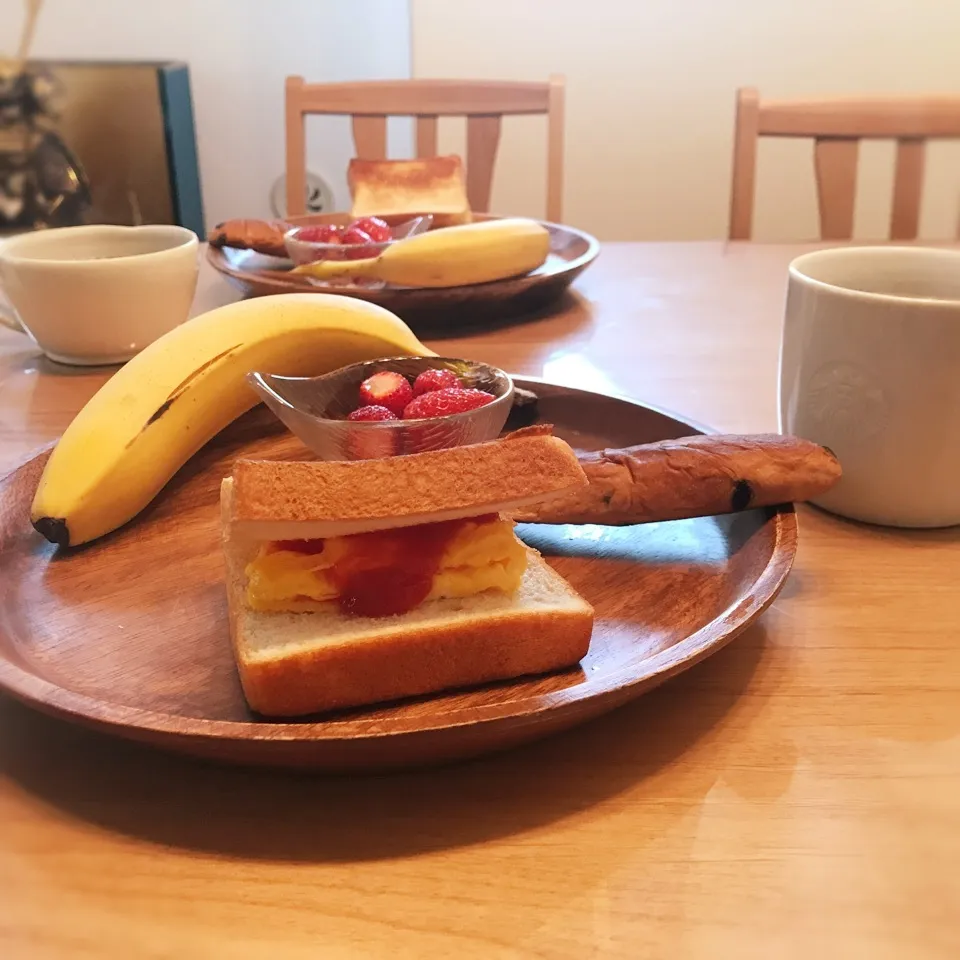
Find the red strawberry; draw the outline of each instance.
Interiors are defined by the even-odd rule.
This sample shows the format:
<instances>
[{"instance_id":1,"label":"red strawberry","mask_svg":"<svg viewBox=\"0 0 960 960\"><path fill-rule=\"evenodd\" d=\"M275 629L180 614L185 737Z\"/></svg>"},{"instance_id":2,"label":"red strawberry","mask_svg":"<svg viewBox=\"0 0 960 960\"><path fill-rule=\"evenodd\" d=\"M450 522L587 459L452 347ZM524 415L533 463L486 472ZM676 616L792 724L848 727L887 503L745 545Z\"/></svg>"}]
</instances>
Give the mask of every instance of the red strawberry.
<instances>
[{"instance_id":1,"label":"red strawberry","mask_svg":"<svg viewBox=\"0 0 960 960\"><path fill-rule=\"evenodd\" d=\"M348 433L346 440L346 453L348 458L356 460L385 458L393 455L397 452L399 437L396 432L389 429L359 428ZM361 406L349 414L347 420L358 423L396 422L399 418L386 407L378 405Z\"/></svg>"},{"instance_id":2,"label":"red strawberry","mask_svg":"<svg viewBox=\"0 0 960 960\"><path fill-rule=\"evenodd\" d=\"M379 249L371 249L372 239L365 231L359 229L355 226L350 226L343 235L342 242L345 248L344 253L347 259L366 259L377 255Z\"/></svg>"},{"instance_id":3,"label":"red strawberry","mask_svg":"<svg viewBox=\"0 0 960 960\"><path fill-rule=\"evenodd\" d=\"M481 390L457 387L438 390L420 395L407 404L403 412L403 419L418 419L447 416L476 409L492 402L496 398L491 394Z\"/></svg>"},{"instance_id":4,"label":"red strawberry","mask_svg":"<svg viewBox=\"0 0 960 960\"><path fill-rule=\"evenodd\" d=\"M351 224L351 228L355 228L360 230L369 235L372 241L379 243L391 241L393 237L391 229L385 221L376 217L365 217L355 221Z\"/></svg>"},{"instance_id":5,"label":"red strawberry","mask_svg":"<svg viewBox=\"0 0 960 960\"><path fill-rule=\"evenodd\" d=\"M443 368L436 368L426 370L419 374L413 384L413 395L418 397L422 394L447 388L457 388L461 386L460 378L451 370Z\"/></svg>"},{"instance_id":6,"label":"red strawberry","mask_svg":"<svg viewBox=\"0 0 960 960\"><path fill-rule=\"evenodd\" d=\"M413 397L413 390L408 380L399 373L392 371L381 371L366 379L360 386L360 396L362 405L375 405L385 407L399 416Z\"/></svg>"},{"instance_id":7,"label":"red strawberry","mask_svg":"<svg viewBox=\"0 0 960 960\"><path fill-rule=\"evenodd\" d=\"M337 244L341 243L341 228L331 224L322 224L320 225L311 225L300 228L295 238L307 242Z\"/></svg>"},{"instance_id":8,"label":"red strawberry","mask_svg":"<svg viewBox=\"0 0 960 960\"><path fill-rule=\"evenodd\" d=\"M355 422L366 422L395 421L399 419L396 414L385 406L377 405L368 405L359 407L348 415L347 420Z\"/></svg>"}]
</instances>

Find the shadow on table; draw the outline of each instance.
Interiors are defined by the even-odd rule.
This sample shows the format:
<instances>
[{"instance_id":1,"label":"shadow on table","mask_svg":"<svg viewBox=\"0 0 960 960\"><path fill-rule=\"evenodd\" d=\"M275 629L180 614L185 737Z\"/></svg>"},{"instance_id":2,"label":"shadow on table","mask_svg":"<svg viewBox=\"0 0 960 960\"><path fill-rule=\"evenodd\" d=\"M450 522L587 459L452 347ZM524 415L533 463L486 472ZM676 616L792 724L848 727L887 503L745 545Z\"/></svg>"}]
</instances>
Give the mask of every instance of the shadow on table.
<instances>
[{"instance_id":1,"label":"shadow on table","mask_svg":"<svg viewBox=\"0 0 960 960\"><path fill-rule=\"evenodd\" d=\"M41 374L47 377L76 378L85 378L99 377L104 379L119 369L120 364L90 365L81 365L60 363L49 358L31 341L24 339L24 350L8 355L4 360L8 370L16 373Z\"/></svg>"},{"instance_id":2,"label":"shadow on table","mask_svg":"<svg viewBox=\"0 0 960 960\"><path fill-rule=\"evenodd\" d=\"M567 289L556 299L544 305L537 305L530 309L524 309L522 303L517 305L510 311L497 316L485 315L479 318L458 317L452 322L448 311L441 311L435 319L418 319L413 331L422 339L437 340L456 339L523 326L547 319L560 322L564 328L574 330L591 319L583 298L575 291Z\"/></svg>"},{"instance_id":3,"label":"shadow on table","mask_svg":"<svg viewBox=\"0 0 960 960\"><path fill-rule=\"evenodd\" d=\"M886 526L848 518L831 512L812 503L804 503L799 509L805 522L829 529L835 536L848 537L856 537L860 542L883 543L894 545L917 547L935 547L942 544L952 545L960 541L960 525L928 528L919 528Z\"/></svg>"},{"instance_id":4,"label":"shadow on table","mask_svg":"<svg viewBox=\"0 0 960 960\"><path fill-rule=\"evenodd\" d=\"M764 694L741 695L768 655L773 655L761 626L755 626L714 657L637 701L573 731L505 753L446 767L376 776L337 777L225 767L182 758L107 737L41 716L8 700L0 701L0 772L50 806L104 828L154 843L240 858L304 862L376 860L463 846L531 830L582 812L629 789L642 792L641 802L657 803L656 830L663 830L665 817L690 815L724 771L725 750L699 748L695 764L676 762L699 742L719 735L715 729L735 710L740 725L751 722L766 703ZM628 842L634 851L652 839L632 832Z\"/></svg>"}]
</instances>

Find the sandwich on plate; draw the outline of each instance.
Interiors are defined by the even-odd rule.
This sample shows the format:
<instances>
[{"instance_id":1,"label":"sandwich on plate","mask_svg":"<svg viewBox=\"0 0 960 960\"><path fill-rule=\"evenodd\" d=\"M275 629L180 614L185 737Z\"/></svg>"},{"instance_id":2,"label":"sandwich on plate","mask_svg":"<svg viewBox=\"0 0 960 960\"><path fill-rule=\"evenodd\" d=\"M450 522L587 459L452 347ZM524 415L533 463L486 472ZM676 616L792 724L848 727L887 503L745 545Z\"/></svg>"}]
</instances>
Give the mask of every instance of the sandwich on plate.
<instances>
[{"instance_id":1,"label":"sandwich on plate","mask_svg":"<svg viewBox=\"0 0 960 960\"><path fill-rule=\"evenodd\" d=\"M586 655L593 624L593 608L536 553L518 540L507 514L566 495L587 483L572 448L546 432L522 434L483 444L384 459L342 462L237 461L221 489L222 524L232 642L245 695L251 708L267 716L292 716L374 703L570 667Z\"/></svg>"}]
</instances>

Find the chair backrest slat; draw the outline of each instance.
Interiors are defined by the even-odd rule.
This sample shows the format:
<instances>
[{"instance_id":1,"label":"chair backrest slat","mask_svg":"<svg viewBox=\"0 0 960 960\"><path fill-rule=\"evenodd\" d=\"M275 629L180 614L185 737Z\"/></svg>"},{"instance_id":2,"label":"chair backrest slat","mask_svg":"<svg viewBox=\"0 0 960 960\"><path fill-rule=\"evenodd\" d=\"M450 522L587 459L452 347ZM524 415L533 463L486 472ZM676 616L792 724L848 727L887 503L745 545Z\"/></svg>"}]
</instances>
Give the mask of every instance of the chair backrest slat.
<instances>
[{"instance_id":1,"label":"chair backrest slat","mask_svg":"<svg viewBox=\"0 0 960 960\"><path fill-rule=\"evenodd\" d=\"M301 104L305 113L356 114L386 114L392 116L417 116L421 115L458 116L495 113L502 115L545 114L549 107L549 82L413 79L412 80L364 81L346 83L312 84L302 83Z\"/></svg>"},{"instance_id":2,"label":"chair backrest slat","mask_svg":"<svg viewBox=\"0 0 960 960\"><path fill-rule=\"evenodd\" d=\"M760 101L759 131L761 135L787 137L823 137L888 139L901 137L916 138L960 138L960 97L938 97L909 96L895 97L842 98L801 101Z\"/></svg>"},{"instance_id":3,"label":"chair backrest slat","mask_svg":"<svg viewBox=\"0 0 960 960\"><path fill-rule=\"evenodd\" d=\"M352 130L356 153L359 158L366 160L379 160L387 158L387 120L386 115L353 115L352 120Z\"/></svg>"},{"instance_id":4,"label":"chair backrest slat","mask_svg":"<svg viewBox=\"0 0 960 960\"><path fill-rule=\"evenodd\" d=\"M467 118L467 193L471 209L484 211L489 209L492 186L493 171L501 133L501 115L474 115Z\"/></svg>"},{"instance_id":5,"label":"chair backrest slat","mask_svg":"<svg viewBox=\"0 0 960 960\"><path fill-rule=\"evenodd\" d=\"M438 119L436 115L422 115L417 118L416 125L416 156L422 159L434 157L438 152Z\"/></svg>"},{"instance_id":6,"label":"chair backrest slat","mask_svg":"<svg viewBox=\"0 0 960 960\"><path fill-rule=\"evenodd\" d=\"M853 230L859 148L859 140L846 138L817 138L815 142L815 164L822 239L841 240L851 238Z\"/></svg>"},{"instance_id":7,"label":"chair backrest slat","mask_svg":"<svg viewBox=\"0 0 960 960\"><path fill-rule=\"evenodd\" d=\"M919 220L925 161L925 143L922 139L904 138L898 141L896 157L893 200L891 213L890 236L891 240L907 240L916 238L919 230Z\"/></svg>"}]
</instances>

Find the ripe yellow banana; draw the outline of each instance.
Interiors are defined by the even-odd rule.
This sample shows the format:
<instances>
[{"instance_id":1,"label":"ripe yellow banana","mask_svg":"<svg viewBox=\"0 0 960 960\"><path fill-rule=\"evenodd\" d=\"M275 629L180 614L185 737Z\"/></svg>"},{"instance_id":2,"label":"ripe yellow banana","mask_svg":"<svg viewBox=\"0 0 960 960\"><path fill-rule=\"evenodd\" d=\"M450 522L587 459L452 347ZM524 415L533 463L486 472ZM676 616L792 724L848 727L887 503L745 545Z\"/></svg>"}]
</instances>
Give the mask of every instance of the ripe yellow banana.
<instances>
[{"instance_id":1,"label":"ripe yellow banana","mask_svg":"<svg viewBox=\"0 0 960 960\"><path fill-rule=\"evenodd\" d=\"M230 304L194 318L160 338L126 364L95 394L65 431L45 466L32 507L31 522L47 539L62 546L74 546L100 537L131 519L151 501L185 461L219 431L259 401L244 375L259 369L283 375L321 375L354 362L392 355L432 355L397 316L378 306L354 298L308 293L270 296Z\"/></svg>"},{"instance_id":2,"label":"ripe yellow banana","mask_svg":"<svg viewBox=\"0 0 960 960\"><path fill-rule=\"evenodd\" d=\"M349 261L320 261L295 267L293 273L302 273L322 279L344 279L367 278L402 286L440 288L489 282L524 274L542 265L548 256L550 237L546 228L536 221L522 218L508 218L478 222L435 230L399 241L386 248L378 258Z\"/></svg>"}]
</instances>

